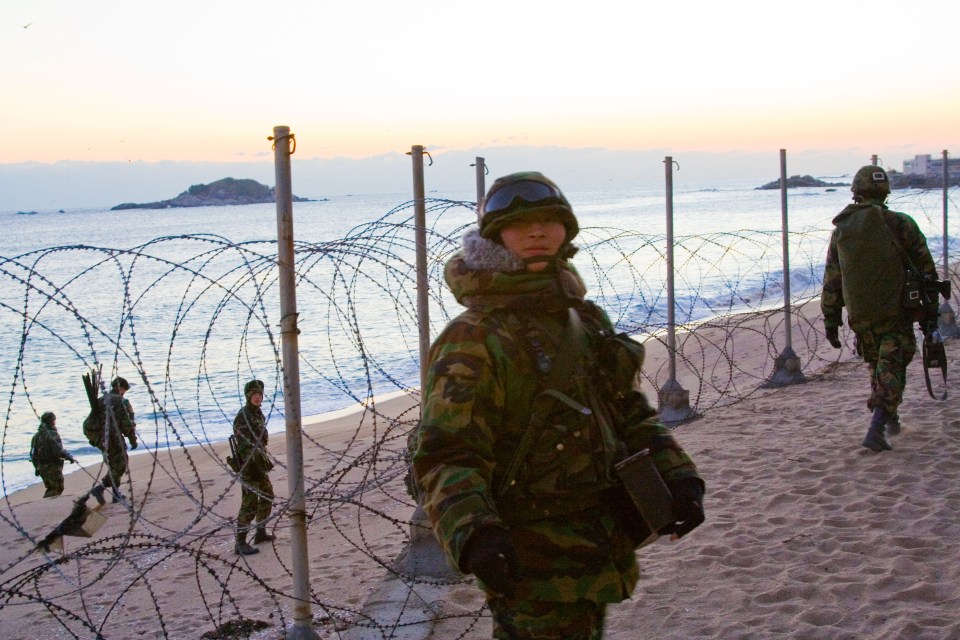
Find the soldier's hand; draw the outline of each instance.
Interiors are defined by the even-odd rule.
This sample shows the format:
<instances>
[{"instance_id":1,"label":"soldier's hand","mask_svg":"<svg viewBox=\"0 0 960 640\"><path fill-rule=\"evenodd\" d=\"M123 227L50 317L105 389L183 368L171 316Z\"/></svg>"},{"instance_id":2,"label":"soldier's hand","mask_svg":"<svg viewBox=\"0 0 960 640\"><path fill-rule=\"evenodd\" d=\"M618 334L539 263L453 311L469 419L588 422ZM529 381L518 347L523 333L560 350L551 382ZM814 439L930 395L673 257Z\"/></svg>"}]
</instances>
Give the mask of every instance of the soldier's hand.
<instances>
[{"instance_id":1,"label":"soldier's hand","mask_svg":"<svg viewBox=\"0 0 960 640\"><path fill-rule=\"evenodd\" d=\"M464 568L466 572L474 574L492 592L511 598L515 595L516 586L515 582L521 577L518 553L507 530L494 526L487 526L476 531L468 541L464 553Z\"/></svg>"},{"instance_id":2,"label":"soldier's hand","mask_svg":"<svg viewBox=\"0 0 960 640\"><path fill-rule=\"evenodd\" d=\"M128 439L129 439L131 449L136 449L138 445L138 441L134 435L130 435Z\"/></svg>"},{"instance_id":3,"label":"soldier's hand","mask_svg":"<svg viewBox=\"0 0 960 640\"><path fill-rule=\"evenodd\" d=\"M662 528L657 532L662 535L671 534L671 539L676 540L682 537L703 523L705 519L705 515L703 507L704 485L702 480L693 477L680 480L670 484L669 486L673 499L673 505L677 521Z\"/></svg>"},{"instance_id":4,"label":"soldier's hand","mask_svg":"<svg viewBox=\"0 0 960 640\"><path fill-rule=\"evenodd\" d=\"M830 345L837 349L841 349L842 344L839 338L839 327L835 326L830 327L826 327L825 332L826 338Z\"/></svg>"}]
</instances>

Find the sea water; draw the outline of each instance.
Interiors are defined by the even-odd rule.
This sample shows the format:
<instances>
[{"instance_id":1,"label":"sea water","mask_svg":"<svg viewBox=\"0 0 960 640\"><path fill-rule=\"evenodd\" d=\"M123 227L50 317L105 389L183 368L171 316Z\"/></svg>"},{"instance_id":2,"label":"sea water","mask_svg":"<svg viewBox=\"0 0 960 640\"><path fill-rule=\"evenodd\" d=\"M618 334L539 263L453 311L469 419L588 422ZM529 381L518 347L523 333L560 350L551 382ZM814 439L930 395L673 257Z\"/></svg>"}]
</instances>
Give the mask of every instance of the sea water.
<instances>
[{"instance_id":1,"label":"sea water","mask_svg":"<svg viewBox=\"0 0 960 640\"><path fill-rule=\"evenodd\" d=\"M1 359L5 408L0 477L5 495L36 481L26 455L41 412L54 410L65 447L86 464L100 459L79 430L88 407L79 376L95 363L102 364L106 379L118 374L134 383L127 396L135 407L143 450L202 444L225 439L242 401L242 383L253 377L265 379L271 432L284 429L280 378L275 204L181 209L112 211L105 209L0 213L0 262ZM420 384L411 194L347 195L293 205L296 237L302 414L307 416L340 409L373 396ZM766 178L678 187L672 197L678 323L700 320L713 314L782 303L781 191L756 189ZM581 254L574 259L592 293L619 326L634 333L658 330L665 321L666 196L663 189L620 185L568 191L581 226ZM791 298L817 296L831 220L851 199L847 188L790 188L787 206L790 234L803 240L792 245ZM442 260L454 250L464 227L476 222L472 193L428 194L430 326L433 337L459 309L442 284ZM937 257L942 251L942 206L939 192L895 192L890 207L913 214Z\"/></svg>"}]
</instances>

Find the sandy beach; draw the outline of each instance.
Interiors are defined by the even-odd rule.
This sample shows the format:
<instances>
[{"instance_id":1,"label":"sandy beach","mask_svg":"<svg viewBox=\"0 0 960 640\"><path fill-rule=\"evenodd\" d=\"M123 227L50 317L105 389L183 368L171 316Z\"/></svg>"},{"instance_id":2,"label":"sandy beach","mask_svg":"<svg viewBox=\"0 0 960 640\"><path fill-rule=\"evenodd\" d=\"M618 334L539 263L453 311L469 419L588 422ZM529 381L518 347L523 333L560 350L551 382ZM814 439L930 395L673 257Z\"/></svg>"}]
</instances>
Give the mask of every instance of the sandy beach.
<instances>
[{"instance_id":1,"label":"sandy beach","mask_svg":"<svg viewBox=\"0 0 960 640\"><path fill-rule=\"evenodd\" d=\"M951 398L941 403L928 398L918 357L909 368L901 435L891 438L895 450L878 455L859 446L867 424L868 371L847 346L837 353L819 337L815 303L798 312L793 342L808 382L779 388L759 388L780 348L776 314L727 320L728 326L704 327L681 342L684 355L700 358L715 344L727 366L709 366L710 375L694 379L681 367L677 377L704 409L700 417L674 430L707 481L706 523L680 542L662 540L640 551L641 579L633 598L610 609L606 638L625 640L640 638L960 638L960 406L955 378L947 383ZM132 455L132 501L102 507L106 522L91 538L64 537L65 554L34 552L32 547L58 523L101 471L95 467L67 475L65 495L44 501L40 484L10 495L2 507L0 638L201 638L228 623L246 619L249 637L234 628L220 637L278 638L291 622L290 539L282 503L288 494L285 468L278 464L271 476L278 498L271 527L279 538L252 557L234 556L232 524L241 492L225 468L226 444ZM304 422L312 608L316 632L323 638L490 638L490 624L471 578L397 577L390 569L409 541L413 504L403 484L405 433L417 419L417 398L401 394L370 407ZM662 345L649 342L647 374L665 369ZM286 457L282 425L271 425L271 450L281 461ZM951 374L960 368L960 342L946 343ZM390 577L406 598L391 602L383 579ZM721 339L735 324L737 339ZM380 598L379 614L370 613Z\"/></svg>"}]
</instances>

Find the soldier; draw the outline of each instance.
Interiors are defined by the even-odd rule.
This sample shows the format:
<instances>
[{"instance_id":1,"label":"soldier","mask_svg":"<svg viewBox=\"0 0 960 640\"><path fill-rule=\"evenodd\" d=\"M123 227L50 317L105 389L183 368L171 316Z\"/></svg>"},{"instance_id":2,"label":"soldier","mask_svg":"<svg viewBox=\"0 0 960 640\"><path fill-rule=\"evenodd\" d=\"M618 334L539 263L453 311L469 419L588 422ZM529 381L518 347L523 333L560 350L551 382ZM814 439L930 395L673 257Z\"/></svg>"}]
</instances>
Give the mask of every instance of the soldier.
<instances>
[{"instance_id":1,"label":"soldier","mask_svg":"<svg viewBox=\"0 0 960 640\"><path fill-rule=\"evenodd\" d=\"M114 503L124 499L120 489L122 478L128 469L127 440L132 450L138 447L134 409L125 395L131 386L124 377L115 377L111 384L111 391L103 395L98 401L100 405L101 427L104 438L98 441L97 447L105 454L108 469L101 481L101 486L94 488L94 493L102 496L103 488L111 488Z\"/></svg>"},{"instance_id":2,"label":"soldier","mask_svg":"<svg viewBox=\"0 0 960 640\"><path fill-rule=\"evenodd\" d=\"M585 285L569 260L579 226L569 203L554 182L537 172L524 172L496 179L484 200L480 224L464 233L463 247L445 266L445 279L456 299L468 309L450 323L431 347L421 422L411 441L414 480L437 537L452 565L477 577L492 613L495 638L601 638L607 605L629 597L639 576L634 549L644 537L625 502L612 465L632 453L649 448L656 466L673 493L677 520L659 531L680 537L702 523L704 485L691 461L634 385L642 362L642 346L624 335L616 336L605 312L585 298Z\"/></svg>"},{"instance_id":3,"label":"soldier","mask_svg":"<svg viewBox=\"0 0 960 640\"><path fill-rule=\"evenodd\" d=\"M825 265L821 303L827 340L835 348L840 349L839 327L842 323L842 308L847 308L847 321L856 338L856 351L870 366L871 393L866 406L874 413L861 446L877 452L893 449L886 439L886 429L894 436L900 432L901 426L898 408L901 403L906 379L906 368L913 358L917 348L912 315L901 305L905 269L909 267L936 281L937 272L924 236L913 219L908 215L888 209L885 201L890 192L889 178L883 168L869 165L858 169L851 186L854 203L846 206L833 220L835 227L831 236Z\"/></svg>"},{"instance_id":4,"label":"soldier","mask_svg":"<svg viewBox=\"0 0 960 640\"><path fill-rule=\"evenodd\" d=\"M41 415L40 422L37 432L32 438L29 457L35 468L35 474L41 478L46 489L43 498L60 496L64 489L64 480L63 473L64 459L77 464L76 459L63 448L62 441L56 427L56 417L53 412L47 411Z\"/></svg>"},{"instance_id":5,"label":"soldier","mask_svg":"<svg viewBox=\"0 0 960 640\"><path fill-rule=\"evenodd\" d=\"M250 380L244 387L246 404L237 414L233 423L233 428L241 485L241 505L238 513L235 552L239 555L251 555L260 551L246 542L246 538L252 522L256 520L256 532L253 539L254 544L273 541L275 536L267 532L265 526L272 509L274 497L273 488L268 474L274 466L267 452L268 436L265 417L260 407L263 400L264 383L259 380Z\"/></svg>"}]
</instances>

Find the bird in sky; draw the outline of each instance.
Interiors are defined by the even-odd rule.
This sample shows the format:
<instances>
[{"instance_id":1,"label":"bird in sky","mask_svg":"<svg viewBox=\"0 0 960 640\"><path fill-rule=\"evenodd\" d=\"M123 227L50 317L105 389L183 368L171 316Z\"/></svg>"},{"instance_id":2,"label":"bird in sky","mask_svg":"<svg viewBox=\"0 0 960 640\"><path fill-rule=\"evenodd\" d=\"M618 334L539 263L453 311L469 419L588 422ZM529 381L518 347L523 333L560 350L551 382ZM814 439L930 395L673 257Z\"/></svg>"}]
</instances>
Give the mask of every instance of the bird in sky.
<instances>
[{"instance_id":1,"label":"bird in sky","mask_svg":"<svg viewBox=\"0 0 960 640\"><path fill-rule=\"evenodd\" d=\"M30 27L33 23L32 22L22 26L22 28L26 29Z\"/></svg>"}]
</instances>

